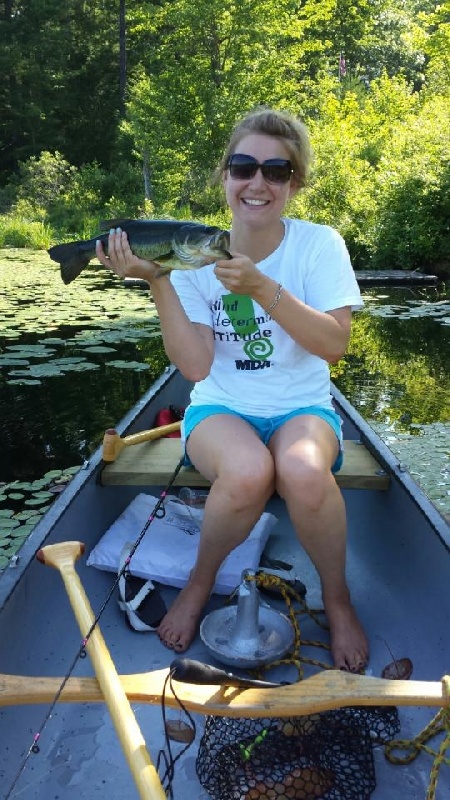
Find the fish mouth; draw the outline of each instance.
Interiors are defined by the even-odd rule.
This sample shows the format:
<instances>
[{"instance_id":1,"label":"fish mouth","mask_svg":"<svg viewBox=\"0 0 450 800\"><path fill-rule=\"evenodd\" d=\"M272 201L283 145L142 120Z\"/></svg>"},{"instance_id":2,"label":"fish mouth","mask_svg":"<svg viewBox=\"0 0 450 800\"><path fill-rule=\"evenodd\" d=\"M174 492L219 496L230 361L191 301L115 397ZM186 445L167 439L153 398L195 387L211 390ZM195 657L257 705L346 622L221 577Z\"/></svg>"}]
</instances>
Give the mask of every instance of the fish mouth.
<instances>
[{"instance_id":1,"label":"fish mouth","mask_svg":"<svg viewBox=\"0 0 450 800\"><path fill-rule=\"evenodd\" d=\"M211 235L205 236L195 241L188 235L182 243L173 242L174 250L181 261L186 264L195 265L199 262L208 263L212 263L219 258L231 258L228 250L230 242L229 231L220 231Z\"/></svg>"},{"instance_id":2,"label":"fish mouth","mask_svg":"<svg viewBox=\"0 0 450 800\"><path fill-rule=\"evenodd\" d=\"M206 245L205 252L205 256L209 253L220 257L221 258L232 258L229 252L230 242L230 235L228 231L221 231L211 236Z\"/></svg>"}]
</instances>

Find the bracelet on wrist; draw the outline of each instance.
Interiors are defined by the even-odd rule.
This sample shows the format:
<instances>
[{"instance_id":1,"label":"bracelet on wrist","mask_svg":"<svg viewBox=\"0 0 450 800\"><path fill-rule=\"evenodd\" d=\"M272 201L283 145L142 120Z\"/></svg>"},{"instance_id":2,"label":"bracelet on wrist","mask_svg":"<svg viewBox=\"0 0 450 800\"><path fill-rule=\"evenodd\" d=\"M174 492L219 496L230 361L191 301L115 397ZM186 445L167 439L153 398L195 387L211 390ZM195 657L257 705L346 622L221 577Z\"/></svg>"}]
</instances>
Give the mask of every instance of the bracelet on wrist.
<instances>
[{"instance_id":1,"label":"bracelet on wrist","mask_svg":"<svg viewBox=\"0 0 450 800\"><path fill-rule=\"evenodd\" d=\"M273 300L266 310L266 313L270 313L276 306L279 302L283 291L283 287L281 283L279 283L277 289L275 296Z\"/></svg>"}]
</instances>

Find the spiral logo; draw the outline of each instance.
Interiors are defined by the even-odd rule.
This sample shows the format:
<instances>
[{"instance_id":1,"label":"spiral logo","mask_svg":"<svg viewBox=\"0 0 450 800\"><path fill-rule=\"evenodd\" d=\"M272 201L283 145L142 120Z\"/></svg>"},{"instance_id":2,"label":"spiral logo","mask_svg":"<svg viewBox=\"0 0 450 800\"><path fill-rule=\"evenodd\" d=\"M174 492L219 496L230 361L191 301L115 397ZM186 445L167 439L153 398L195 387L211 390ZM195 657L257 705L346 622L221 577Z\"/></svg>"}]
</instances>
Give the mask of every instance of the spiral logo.
<instances>
[{"instance_id":1,"label":"spiral logo","mask_svg":"<svg viewBox=\"0 0 450 800\"><path fill-rule=\"evenodd\" d=\"M272 343L267 338L260 338L247 342L244 346L244 351L248 358L254 361L263 361L268 359L272 354L274 349Z\"/></svg>"}]
</instances>

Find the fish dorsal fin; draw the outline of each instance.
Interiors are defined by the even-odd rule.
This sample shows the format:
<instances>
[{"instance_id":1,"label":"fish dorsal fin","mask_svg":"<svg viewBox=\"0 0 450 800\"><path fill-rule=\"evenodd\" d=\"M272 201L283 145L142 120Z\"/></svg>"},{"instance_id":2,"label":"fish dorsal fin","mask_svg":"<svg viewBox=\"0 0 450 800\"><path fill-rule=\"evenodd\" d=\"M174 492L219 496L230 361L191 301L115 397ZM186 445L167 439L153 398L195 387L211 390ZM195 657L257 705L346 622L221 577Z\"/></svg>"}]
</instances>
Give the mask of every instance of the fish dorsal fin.
<instances>
[{"instance_id":1,"label":"fish dorsal fin","mask_svg":"<svg viewBox=\"0 0 450 800\"><path fill-rule=\"evenodd\" d=\"M108 231L112 228L123 227L127 224L133 222L134 220L122 218L118 218L116 219L104 220L99 223L99 227L100 231L104 232Z\"/></svg>"}]
</instances>

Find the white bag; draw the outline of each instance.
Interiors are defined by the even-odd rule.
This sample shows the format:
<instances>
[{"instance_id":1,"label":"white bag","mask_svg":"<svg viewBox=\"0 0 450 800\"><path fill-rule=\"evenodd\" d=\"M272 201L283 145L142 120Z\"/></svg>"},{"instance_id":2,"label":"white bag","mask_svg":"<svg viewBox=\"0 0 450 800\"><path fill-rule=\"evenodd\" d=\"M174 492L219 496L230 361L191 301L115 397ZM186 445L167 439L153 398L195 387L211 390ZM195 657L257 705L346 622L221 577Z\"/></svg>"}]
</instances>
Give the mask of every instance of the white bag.
<instances>
[{"instance_id":1,"label":"white bag","mask_svg":"<svg viewBox=\"0 0 450 800\"><path fill-rule=\"evenodd\" d=\"M200 536L200 529L204 511L185 505L176 499L167 499L165 503L165 515L162 519L155 517L130 562L130 570L132 575L180 588L184 587L195 562ZM157 497L140 493L111 526L90 553L87 564L106 571L118 572L121 550L125 543L136 540L157 503ZM242 572L246 569L256 570L259 565L261 555L269 535L278 520L274 515L264 512L246 540L229 554L220 568L213 591L218 594L230 594L241 582Z\"/></svg>"}]
</instances>

